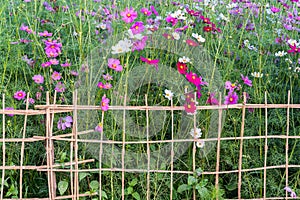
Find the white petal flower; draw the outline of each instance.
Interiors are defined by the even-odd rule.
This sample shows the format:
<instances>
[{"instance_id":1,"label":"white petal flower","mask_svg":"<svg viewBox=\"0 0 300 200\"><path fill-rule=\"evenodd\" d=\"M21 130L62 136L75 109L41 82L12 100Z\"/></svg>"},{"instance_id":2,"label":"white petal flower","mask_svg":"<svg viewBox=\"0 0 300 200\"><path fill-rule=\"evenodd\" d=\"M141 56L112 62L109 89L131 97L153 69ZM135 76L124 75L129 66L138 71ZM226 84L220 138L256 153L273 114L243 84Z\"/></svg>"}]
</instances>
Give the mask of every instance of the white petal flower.
<instances>
[{"instance_id":1,"label":"white petal flower","mask_svg":"<svg viewBox=\"0 0 300 200\"><path fill-rule=\"evenodd\" d=\"M189 63L190 61L191 60L187 57L183 56L182 58L179 58L179 62L184 63Z\"/></svg>"},{"instance_id":2,"label":"white petal flower","mask_svg":"<svg viewBox=\"0 0 300 200\"><path fill-rule=\"evenodd\" d=\"M179 40L180 38L180 37L179 33L175 32L173 32L172 35L175 40Z\"/></svg>"},{"instance_id":3,"label":"white petal flower","mask_svg":"<svg viewBox=\"0 0 300 200\"><path fill-rule=\"evenodd\" d=\"M196 142L196 146L199 148L203 148L205 144L206 143L202 140L199 140Z\"/></svg>"},{"instance_id":4,"label":"white petal flower","mask_svg":"<svg viewBox=\"0 0 300 200\"><path fill-rule=\"evenodd\" d=\"M112 46L112 54L124 53L125 52L130 52L131 50L132 45L133 45L131 41L126 38L124 40L120 40L117 44L118 45Z\"/></svg>"},{"instance_id":5,"label":"white petal flower","mask_svg":"<svg viewBox=\"0 0 300 200\"><path fill-rule=\"evenodd\" d=\"M263 73L258 72L255 72L251 73L252 76L256 78L262 78L263 77Z\"/></svg>"},{"instance_id":6,"label":"white petal flower","mask_svg":"<svg viewBox=\"0 0 300 200\"><path fill-rule=\"evenodd\" d=\"M202 136L202 132L201 129L198 128L197 127L195 132L194 129L191 129L190 134L192 137L197 139L201 137Z\"/></svg>"},{"instance_id":7,"label":"white petal flower","mask_svg":"<svg viewBox=\"0 0 300 200\"><path fill-rule=\"evenodd\" d=\"M173 94L171 90L169 90L165 89L165 94L164 95L167 99L171 100L174 94Z\"/></svg>"}]
</instances>

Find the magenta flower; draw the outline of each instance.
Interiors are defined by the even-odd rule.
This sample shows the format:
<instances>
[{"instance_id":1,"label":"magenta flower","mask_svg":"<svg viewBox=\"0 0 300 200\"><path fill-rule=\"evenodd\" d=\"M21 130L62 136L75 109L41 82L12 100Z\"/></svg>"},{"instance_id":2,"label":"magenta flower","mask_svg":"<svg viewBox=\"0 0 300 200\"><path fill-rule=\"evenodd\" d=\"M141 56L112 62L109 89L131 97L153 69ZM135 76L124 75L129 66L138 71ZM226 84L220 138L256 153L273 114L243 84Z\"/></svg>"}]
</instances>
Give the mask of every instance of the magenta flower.
<instances>
[{"instance_id":1,"label":"magenta flower","mask_svg":"<svg viewBox=\"0 0 300 200\"><path fill-rule=\"evenodd\" d=\"M63 67L67 67L71 66L71 63L67 62L63 63L60 65Z\"/></svg>"},{"instance_id":2,"label":"magenta flower","mask_svg":"<svg viewBox=\"0 0 300 200\"><path fill-rule=\"evenodd\" d=\"M245 78L243 74L241 74L241 77L244 82L244 84L248 85L248 86L252 87L252 82L248 77L247 75Z\"/></svg>"},{"instance_id":3,"label":"magenta flower","mask_svg":"<svg viewBox=\"0 0 300 200\"><path fill-rule=\"evenodd\" d=\"M60 117L58 122L57 124L57 128L60 130L65 130L66 128L70 128L72 125L73 120L71 116L68 116L63 118L61 117Z\"/></svg>"},{"instance_id":4,"label":"magenta flower","mask_svg":"<svg viewBox=\"0 0 300 200\"><path fill-rule=\"evenodd\" d=\"M64 84L60 82L58 82L55 87L55 90L58 92L64 92L65 90L66 89Z\"/></svg>"},{"instance_id":5,"label":"magenta flower","mask_svg":"<svg viewBox=\"0 0 300 200\"><path fill-rule=\"evenodd\" d=\"M139 21L137 22L135 22L130 28L133 34L134 35L138 34L144 31L144 27L143 22Z\"/></svg>"},{"instance_id":6,"label":"magenta flower","mask_svg":"<svg viewBox=\"0 0 300 200\"><path fill-rule=\"evenodd\" d=\"M132 47L132 51L136 51L134 50L140 51L144 49L146 45L146 42L148 37L146 36L145 36L140 40L138 40L134 42Z\"/></svg>"},{"instance_id":7,"label":"magenta flower","mask_svg":"<svg viewBox=\"0 0 300 200\"><path fill-rule=\"evenodd\" d=\"M237 88L237 87L235 83L231 83L230 81L226 81L225 84L225 89L229 90L229 92L235 91L233 90Z\"/></svg>"},{"instance_id":8,"label":"magenta flower","mask_svg":"<svg viewBox=\"0 0 300 200\"><path fill-rule=\"evenodd\" d=\"M95 131L99 132L100 133L104 132L103 131L103 125L104 124L100 123L95 127Z\"/></svg>"},{"instance_id":9,"label":"magenta flower","mask_svg":"<svg viewBox=\"0 0 300 200\"><path fill-rule=\"evenodd\" d=\"M150 8L153 13L157 16L159 15L159 14L153 5L151 5Z\"/></svg>"},{"instance_id":10,"label":"magenta flower","mask_svg":"<svg viewBox=\"0 0 300 200\"><path fill-rule=\"evenodd\" d=\"M208 98L206 102L206 103L212 105L218 105L219 103L218 99L215 98L215 93L210 93Z\"/></svg>"},{"instance_id":11,"label":"magenta flower","mask_svg":"<svg viewBox=\"0 0 300 200\"><path fill-rule=\"evenodd\" d=\"M61 79L62 78L60 73L56 71L55 70L51 76L52 79L56 81Z\"/></svg>"},{"instance_id":12,"label":"magenta flower","mask_svg":"<svg viewBox=\"0 0 300 200\"><path fill-rule=\"evenodd\" d=\"M187 72L187 67L186 63L178 62L177 62L176 66L177 64L177 69L180 74L186 74Z\"/></svg>"},{"instance_id":13,"label":"magenta flower","mask_svg":"<svg viewBox=\"0 0 300 200\"><path fill-rule=\"evenodd\" d=\"M300 51L299 47L298 49L295 43L294 45L289 45L289 46L291 49L286 52L291 53L297 54L295 53L300 52Z\"/></svg>"},{"instance_id":14,"label":"magenta flower","mask_svg":"<svg viewBox=\"0 0 300 200\"><path fill-rule=\"evenodd\" d=\"M169 14L167 18L166 19L166 20L168 23L172 23L172 26L175 26L177 24L178 20L170 15Z\"/></svg>"},{"instance_id":15,"label":"magenta flower","mask_svg":"<svg viewBox=\"0 0 300 200\"><path fill-rule=\"evenodd\" d=\"M104 84L101 82L100 81L97 85L98 88L103 89L104 88Z\"/></svg>"},{"instance_id":16,"label":"magenta flower","mask_svg":"<svg viewBox=\"0 0 300 200\"><path fill-rule=\"evenodd\" d=\"M189 46L199 46L199 44L193 40L191 39L187 39L186 42Z\"/></svg>"},{"instance_id":17,"label":"magenta flower","mask_svg":"<svg viewBox=\"0 0 300 200\"><path fill-rule=\"evenodd\" d=\"M149 58L147 58L140 56L141 61L142 61L150 65L153 65L158 72L158 67L159 59L155 59L153 60Z\"/></svg>"},{"instance_id":18,"label":"magenta flower","mask_svg":"<svg viewBox=\"0 0 300 200\"><path fill-rule=\"evenodd\" d=\"M225 96L225 99L224 104L227 105L232 104L236 104L238 101L238 96L235 92L233 93L234 92L229 92L227 96Z\"/></svg>"},{"instance_id":19,"label":"magenta flower","mask_svg":"<svg viewBox=\"0 0 300 200\"><path fill-rule=\"evenodd\" d=\"M113 80L113 77L107 73L107 74L101 76L104 78L104 80L108 81Z\"/></svg>"},{"instance_id":20,"label":"magenta flower","mask_svg":"<svg viewBox=\"0 0 300 200\"><path fill-rule=\"evenodd\" d=\"M280 12L280 8L278 8L273 6L269 9L274 13Z\"/></svg>"},{"instance_id":21,"label":"magenta flower","mask_svg":"<svg viewBox=\"0 0 300 200\"><path fill-rule=\"evenodd\" d=\"M32 98L29 98L28 101L29 104L34 104L35 102L36 101ZM24 101L25 105L27 102L26 98Z\"/></svg>"},{"instance_id":22,"label":"magenta flower","mask_svg":"<svg viewBox=\"0 0 300 200\"><path fill-rule=\"evenodd\" d=\"M20 90L21 91L16 91L18 92L14 93L14 98L18 100L21 100L25 98L26 97L26 93L24 91Z\"/></svg>"},{"instance_id":23,"label":"magenta flower","mask_svg":"<svg viewBox=\"0 0 300 200\"><path fill-rule=\"evenodd\" d=\"M51 66L51 62L47 61L49 62L45 62L40 65L44 68Z\"/></svg>"},{"instance_id":24,"label":"magenta flower","mask_svg":"<svg viewBox=\"0 0 300 200\"><path fill-rule=\"evenodd\" d=\"M109 104L110 100L108 98L107 99L105 94L102 98L101 104L101 108L103 111L107 111L109 108Z\"/></svg>"},{"instance_id":25,"label":"magenta flower","mask_svg":"<svg viewBox=\"0 0 300 200\"><path fill-rule=\"evenodd\" d=\"M131 7L130 9L126 8L125 11L124 11L119 14L123 17L122 20L126 23L132 23L137 17L137 12Z\"/></svg>"},{"instance_id":26,"label":"magenta flower","mask_svg":"<svg viewBox=\"0 0 300 200\"><path fill-rule=\"evenodd\" d=\"M35 83L39 84L43 84L44 82L44 77L41 75L35 75L31 78L33 79Z\"/></svg>"},{"instance_id":27,"label":"magenta flower","mask_svg":"<svg viewBox=\"0 0 300 200\"><path fill-rule=\"evenodd\" d=\"M122 71L123 69L123 68L120 64L120 60L112 58L109 58L108 61L108 67L116 71Z\"/></svg>"},{"instance_id":28,"label":"magenta flower","mask_svg":"<svg viewBox=\"0 0 300 200\"><path fill-rule=\"evenodd\" d=\"M199 78L198 75L196 73L190 72L186 74L186 78L188 81L196 86L200 84L201 82L200 76Z\"/></svg>"},{"instance_id":29,"label":"magenta flower","mask_svg":"<svg viewBox=\"0 0 300 200\"><path fill-rule=\"evenodd\" d=\"M147 16L149 16L153 13L151 11L146 8L143 8L139 11L142 13Z\"/></svg>"},{"instance_id":30,"label":"magenta flower","mask_svg":"<svg viewBox=\"0 0 300 200\"><path fill-rule=\"evenodd\" d=\"M49 33L46 29L44 32L40 32L39 35L40 36L47 37L51 37L52 35L52 33Z\"/></svg>"},{"instance_id":31,"label":"magenta flower","mask_svg":"<svg viewBox=\"0 0 300 200\"><path fill-rule=\"evenodd\" d=\"M196 114L196 110L197 110L195 102L186 102L184 105L185 110L187 113L187 114L191 115Z\"/></svg>"}]
</instances>

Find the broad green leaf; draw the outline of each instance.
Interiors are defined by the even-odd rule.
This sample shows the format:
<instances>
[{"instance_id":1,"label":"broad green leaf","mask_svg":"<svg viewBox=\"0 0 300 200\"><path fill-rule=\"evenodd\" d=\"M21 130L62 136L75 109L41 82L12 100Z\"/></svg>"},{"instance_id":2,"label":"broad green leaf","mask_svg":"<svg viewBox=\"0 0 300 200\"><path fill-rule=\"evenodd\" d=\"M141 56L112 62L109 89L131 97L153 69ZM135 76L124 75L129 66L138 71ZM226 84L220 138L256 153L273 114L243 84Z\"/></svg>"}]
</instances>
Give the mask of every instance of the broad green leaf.
<instances>
[{"instance_id":1,"label":"broad green leaf","mask_svg":"<svg viewBox=\"0 0 300 200\"><path fill-rule=\"evenodd\" d=\"M129 184L129 185L133 187L134 186L137 184L138 180L136 178L132 180Z\"/></svg>"},{"instance_id":2,"label":"broad green leaf","mask_svg":"<svg viewBox=\"0 0 300 200\"><path fill-rule=\"evenodd\" d=\"M102 190L102 197L106 199L108 199L108 197L105 191Z\"/></svg>"},{"instance_id":3,"label":"broad green leaf","mask_svg":"<svg viewBox=\"0 0 300 200\"><path fill-rule=\"evenodd\" d=\"M177 190L178 193L182 193L183 192L191 189L192 187L191 186L186 184L183 184L179 186Z\"/></svg>"},{"instance_id":4,"label":"broad green leaf","mask_svg":"<svg viewBox=\"0 0 300 200\"><path fill-rule=\"evenodd\" d=\"M127 190L127 194L132 194L133 190L133 187L128 187Z\"/></svg>"},{"instance_id":5,"label":"broad green leaf","mask_svg":"<svg viewBox=\"0 0 300 200\"><path fill-rule=\"evenodd\" d=\"M80 181L86 177L86 176L90 176L90 174L88 173L79 173L79 181Z\"/></svg>"},{"instance_id":6,"label":"broad green leaf","mask_svg":"<svg viewBox=\"0 0 300 200\"><path fill-rule=\"evenodd\" d=\"M135 192L131 195L137 200L140 200L140 196L139 193Z\"/></svg>"},{"instance_id":7,"label":"broad green leaf","mask_svg":"<svg viewBox=\"0 0 300 200\"><path fill-rule=\"evenodd\" d=\"M95 191L98 190L99 186L99 182L95 180L93 181L91 181L90 184L90 188Z\"/></svg>"},{"instance_id":8,"label":"broad green leaf","mask_svg":"<svg viewBox=\"0 0 300 200\"><path fill-rule=\"evenodd\" d=\"M60 193L60 195L63 195L66 191L68 188L68 182L66 181L60 181L58 184L58 189Z\"/></svg>"},{"instance_id":9,"label":"broad green leaf","mask_svg":"<svg viewBox=\"0 0 300 200\"><path fill-rule=\"evenodd\" d=\"M197 183L197 179L193 176L189 176L188 179L188 185L195 185L193 184Z\"/></svg>"}]
</instances>

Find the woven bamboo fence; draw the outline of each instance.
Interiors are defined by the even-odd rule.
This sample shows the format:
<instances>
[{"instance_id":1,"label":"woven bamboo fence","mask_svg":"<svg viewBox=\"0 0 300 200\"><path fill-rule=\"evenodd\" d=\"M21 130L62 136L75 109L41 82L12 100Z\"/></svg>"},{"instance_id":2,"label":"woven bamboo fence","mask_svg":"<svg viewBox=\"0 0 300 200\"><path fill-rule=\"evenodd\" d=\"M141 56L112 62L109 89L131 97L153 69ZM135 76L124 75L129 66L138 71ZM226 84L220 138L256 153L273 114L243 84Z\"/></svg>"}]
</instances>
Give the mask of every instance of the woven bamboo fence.
<instances>
[{"instance_id":1,"label":"woven bamboo fence","mask_svg":"<svg viewBox=\"0 0 300 200\"><path fill-rule=\"evenodd\" d=\"M19 199L80 199L78 198L96 195L101 199L103 174L106 171L122 173L122 179L120 182L122 189L122 199L125 199L125 173L138 172L147 173L147 199L150 199L151 188L150 177L150 173L166 173L170 174L170 199L173 199L172 193L173 187L173 174L194 174L196 167L196 150L195 139L174 139L173 129L171 139L160 141L150 141L148 137L143 141L125 141L126 130L123 130L123 141L104 140L101 132L101 140L94 140L82 139L78 136L89 133L89 131L78 132L77 127L77 112L80 110L101 110L100 106L91 106L77 105L77 92L75 91L73 95L73 105L56 105L56 93L51 104L48 91L46 98L46 105L36 105L34 110L29 108L28 102L29 94L27 96L26 110L5 110L5 96L2 97L2 110L0 110L2 117L2 159L1 173L2 181L0 191L0 199L5 199L4 182L6 175L6 170L16 170L20 174L19 187ZM242 176L243 172L263 171L263 197L255 198L264 200L271 199L292 199L286 191L286 197L267 197L267 170L274 169L285 169L285 177L288 177L289 169L293 168L300 169L300 162L296 165L289 164L289 140L299 140L300 136L289 136L290 110L300 108L300 104L290 104L290 91L288 94L288 102L285 104L268 104L266 94L265 97L265 104L250 104L244 103L232 105L222 105L206 106L197 106L197 111L206 110L217 110L219 123L217 137L202 139L206 142L211 141L216 141L216 167L215 171L205 171L201 174L215 176L215 186L218 187L219 183L219 178L221 174L238 174L238 199L245 199L241 196ZM192 171L186 171L174 170L173 165L173 158L175 152L171 151L171 166L170 170L156 170L150 169L149 162L147 169L127 169L124 162L125 144L146 144L148 159L151 155L150 148L150 144L157 143L171 143L172 145L178 142L193 142L193 162ZM101 163L103 152L103 144L117 144L122 145L122 168L102 168L101 164L96 169L81 169L80 164L95 162L95 159L79 160L78 149L78 143L87 143L95 143L99 144L99 163ZM23 178L24 170L35 170L47 173L49 197L33 198L23 198L24 191L23 184ZM257 140L264 139L264 167L246 169L242 168L243 152L243 142L246 140ZM231 141L233 140L239 140L239 161L238 170L220 171L219 167L220 161L220 147L223 141ZM244 132L246 111L249 108L257 108L265 110L265 134L260 136L244 136ZM236 137L222 137L221 125L222 121L222 113L224 109L242 109L242 114L240 135ZM23 165L25 144L33 143L39 141L44 141L46 153L46 165L38 166L31 166ZM286 131L284 135L268 135L268 120L267 116L269 109L280 109L286 109L287 117ZM285 165L267 166L268 144L269 139L285 140ZM79 194L79 172L99 172L99 193L87 194ZM147 104L147 100L145 106L126 106L126 96L124 99L124 105L116 106L110 106L109 110L115 110L124 111L123 121L126 122L125 110L141 110L146 112L146 119L148 122L148 112L152 110L163 110L171 113L173 123L173 111L184 110L184 106L174 106L171 100L171 106L152 106ZM23 138L6 138L6 131L5 122L7 114L22 115L24 116ZM73 112L73 120L72 132L68 134L58 135L53 136L53 124L54 114ZM26 137L26 129L28 117L34 115L46 115L45 127L45 136L40 136ZM54 153L55 145L54 141L65 141L70 143L70 162L59 164L55 164ZM21 143L20 162L20 166L6 166L6 144L11 142L16 143ZM69 173L71 184L71 195L59 196L57 190L56 172L62 172ZM199 199L196 194L195 190L193 194L193 199ZM289 180L286 178L285 186L289 186ZM68 169L62 168L62 165L71 167ZM104 113L102 110L102 123L104 119ZM244 96L244 102L246 102L246 96Z\"/></svg>"}]
</instances>

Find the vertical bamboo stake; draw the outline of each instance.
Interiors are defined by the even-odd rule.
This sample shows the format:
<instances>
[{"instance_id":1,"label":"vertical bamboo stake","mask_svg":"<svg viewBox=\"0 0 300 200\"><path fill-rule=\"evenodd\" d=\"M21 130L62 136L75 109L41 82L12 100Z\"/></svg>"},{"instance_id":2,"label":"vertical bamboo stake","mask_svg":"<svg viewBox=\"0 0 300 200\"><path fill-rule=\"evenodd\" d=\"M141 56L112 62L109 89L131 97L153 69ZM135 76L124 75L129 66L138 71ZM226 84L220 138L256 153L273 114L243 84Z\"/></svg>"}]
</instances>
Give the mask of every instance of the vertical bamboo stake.
<instances>
[{"instance_id":1,"label":"vertical bamboo stake","mask_svg":"<svg viewBox=\"0 0 300 200\"><path fill-rule=\"evenodd\" d=\"M285 152L286 162L285 166L286 176L286 187L288 187L288 174L289 168L288 170L289 164L289 157L288 153L289 147L289 142L288 138L289 134L289 120L290 106L289 108L290 102L290 89L288 92L288 96L287 113L287 120L286 137L286 147ZM288 192L286 189L286 197L288 197Z\"/></svg>"},{"instance_id":2,"label":"vertical bamboo stake","mask_svg":"<svg viewBox=\"0 0 300 200\"><path fill-rule=\"evenodd\" d=\"M3 129L2 134L3 134L2 137L2 166L3 166L2 173L1 190L0 199L3 199L4 188L5 172L5 167L4 169L6 161L5 157L6 159L5 153L6 155L5 138L5 114L3 114L2 117L2 131ZM3 94L2 97L2 109L4 113L5 107L5 94Z\"/></svg>"},{"instance_id":3,"label":"vertical bamboo stake","mask_svg":"<svg viewBox=\"0 0 300 200\"><path fill-rule=\"evenodd\" d=\"M99 134L101 134L100 139L101 140L99 152L99 199L101 200L102 198L102 159L103 149L103 145L102 141L103 143L104 122L104 111L102 111L101 122L101 124L103 128L102 127L102 132Z\"/></svg>"},{"instance_id":4,"label":"vertical bamboo stake","mask_svg":"<svg viewBox=\"0 0 300 200\"><path fill-rule=\"evenodd\" d=\"M266 198L266 184L267 168L266 170L267 164L267 159L268 143L267 139L268 133L268 128L267 130L268 126L268 114L267 110L268 112L267 105L267 92L265 92L265 107L266 105L265 110L265 147L264 164L264 184L263 199L265 200Z\"/></svg>"},{"instance_id":5,"label":"vertical bamboo stake","mask_svg":"<svg viewBox=\"0 0 300 200\"><path fill-rule=\"evenodd\" d=\"M122 161L122 200L126 199L125 198L125 146L126 136L125 138L126 130L126 117L125 119L126 115L126 109L124 108L123 114L123 127L122 144L122 159L121 157ZM125 94L124 99L124 106L125 108L126 104L126 98L127 98Z\"/></svg>"},{"instance_id":6,"label":"vertical bamboo stake","mask_svg":"<svg viewBox=\"0 0 300 200\"><path fill-rule=\"evenodd\" d=\"M195 172L196 168L196 160L195 162L196 158L195 160L196 154L196 144L194 140L193 145L193 172ZM194 138L195 140L196 130L196 117L197 107L194 115L193 123L194 121ZM196 200L196 191L194 186L193 189L193 200ZM196 93L194 93L194 97L195 103L196 105Z\"/></svg>"},{"instance_id":7,"label":"vertical bamboo stake","mask_svg":"<svg viewBox=\"0 0 300 200\"><path fill-rule=\"evenodd\" d=\"M146 132L147 136L146 134L147 144L147 200L150 200L150 171L149 173L150 169L150 152L149 135L149 111L150 110L146 109ZM145 94L145 103L146 107L148 107L148 103L147 94Z\"/></svg>"},{"instance_id":8,"label":"vertical bamboo stake","mask_svg":"<svg viewBox=\"0 0 300 200\"><path fill-rule=\"evenodd\" d=\"M46 111L46 135L47 141L46 139L47 161L47 168L48 176L49 194L49 198L51 199L55 199L56 195L56 185L55 172L53 172L54 155L54 151L52 137L52 130L51 121L52 121L51 117L50 108L47 108ZM50 101L49 92L47 92L46 95L46 105L50 106Z\"/></svg>"},{"instance_id":9,"label":"vertical bamboo stake","mask_svg":"<svg viewBox=\"0 0 300 200\"><path fill-rule=\"evenodd\" d=\"M78 169L78 137L77 120L77 90L75 90L75 92L73 94L73 103L74 107L73 116L73 133L75 140L74 148L75 166L75 176L74 185L75 195L75 199L79 199L79 190Z\"/></svg>"},{"instance_id":10,"label":"vertical bamboo stake","mask_svg":"<svg viewBox=\"0 0 300 200\"><path fill-rule=\"evenodd\" d=\"M241 199L241 193L242 177L242 163L243 147L243 142L244 130L245 120L245 116L246 106L245 108L246 100L246 94L244 91L243 96L244 98L242 110L242 118L241 131L240 138L241 136L240 143L239 160L238 177L238 199Z\"/></svg>"},{"instance_id":11,"label":"vertical bamboo stake","mask_svg":"<svg viewBox=\"0 0 300 200\"><path fill-rule=\"evenodd\" d=\"M217 190L219 186L219 172L220 156L220 147L221 139L220 141L221 137L222 123L222 109L220 108L218 110L219 115L218 124L219 122L218 127L218 132L217 149L217 153L216 170L216 175L215 186ZM221 106L222 102L221 104L221 92L219 95L219 106ZM218 196L216 199L218 200Z\"/></svg>"},{"instance_id":12,"label":"vertical bamboo stake","mask_svg":"<svg viewBox=\"0 0 300 200\"><path fill-rule=\"evenodd\" d=\"M171 147L171 175L170 192L170 200L174 199L173 198L173 171L174 165L173 167L174 157L174 111L171 109L171 136L172 140ZM171 96L171 108L172 108L173 108L173 99Z\"/></svg>"},{"instance_id":13,"label":"vertical bamboo stake","mask_svg":"<svg viewBox=\"0 0 300 200\"><path fill-rule=\"evenodd\" d=\"M21 146L21 150L20 167L20 178L19 183L20 187L19 189L20 199L22 199L23 181L23 161L24 157L25 141L26 133L27 119L28 117L27 112L25 115L23 129L22 142ZM29 93L27 93L26 104L26 111L28 111L29 103Z\"/></svg>"}]
</instances>

